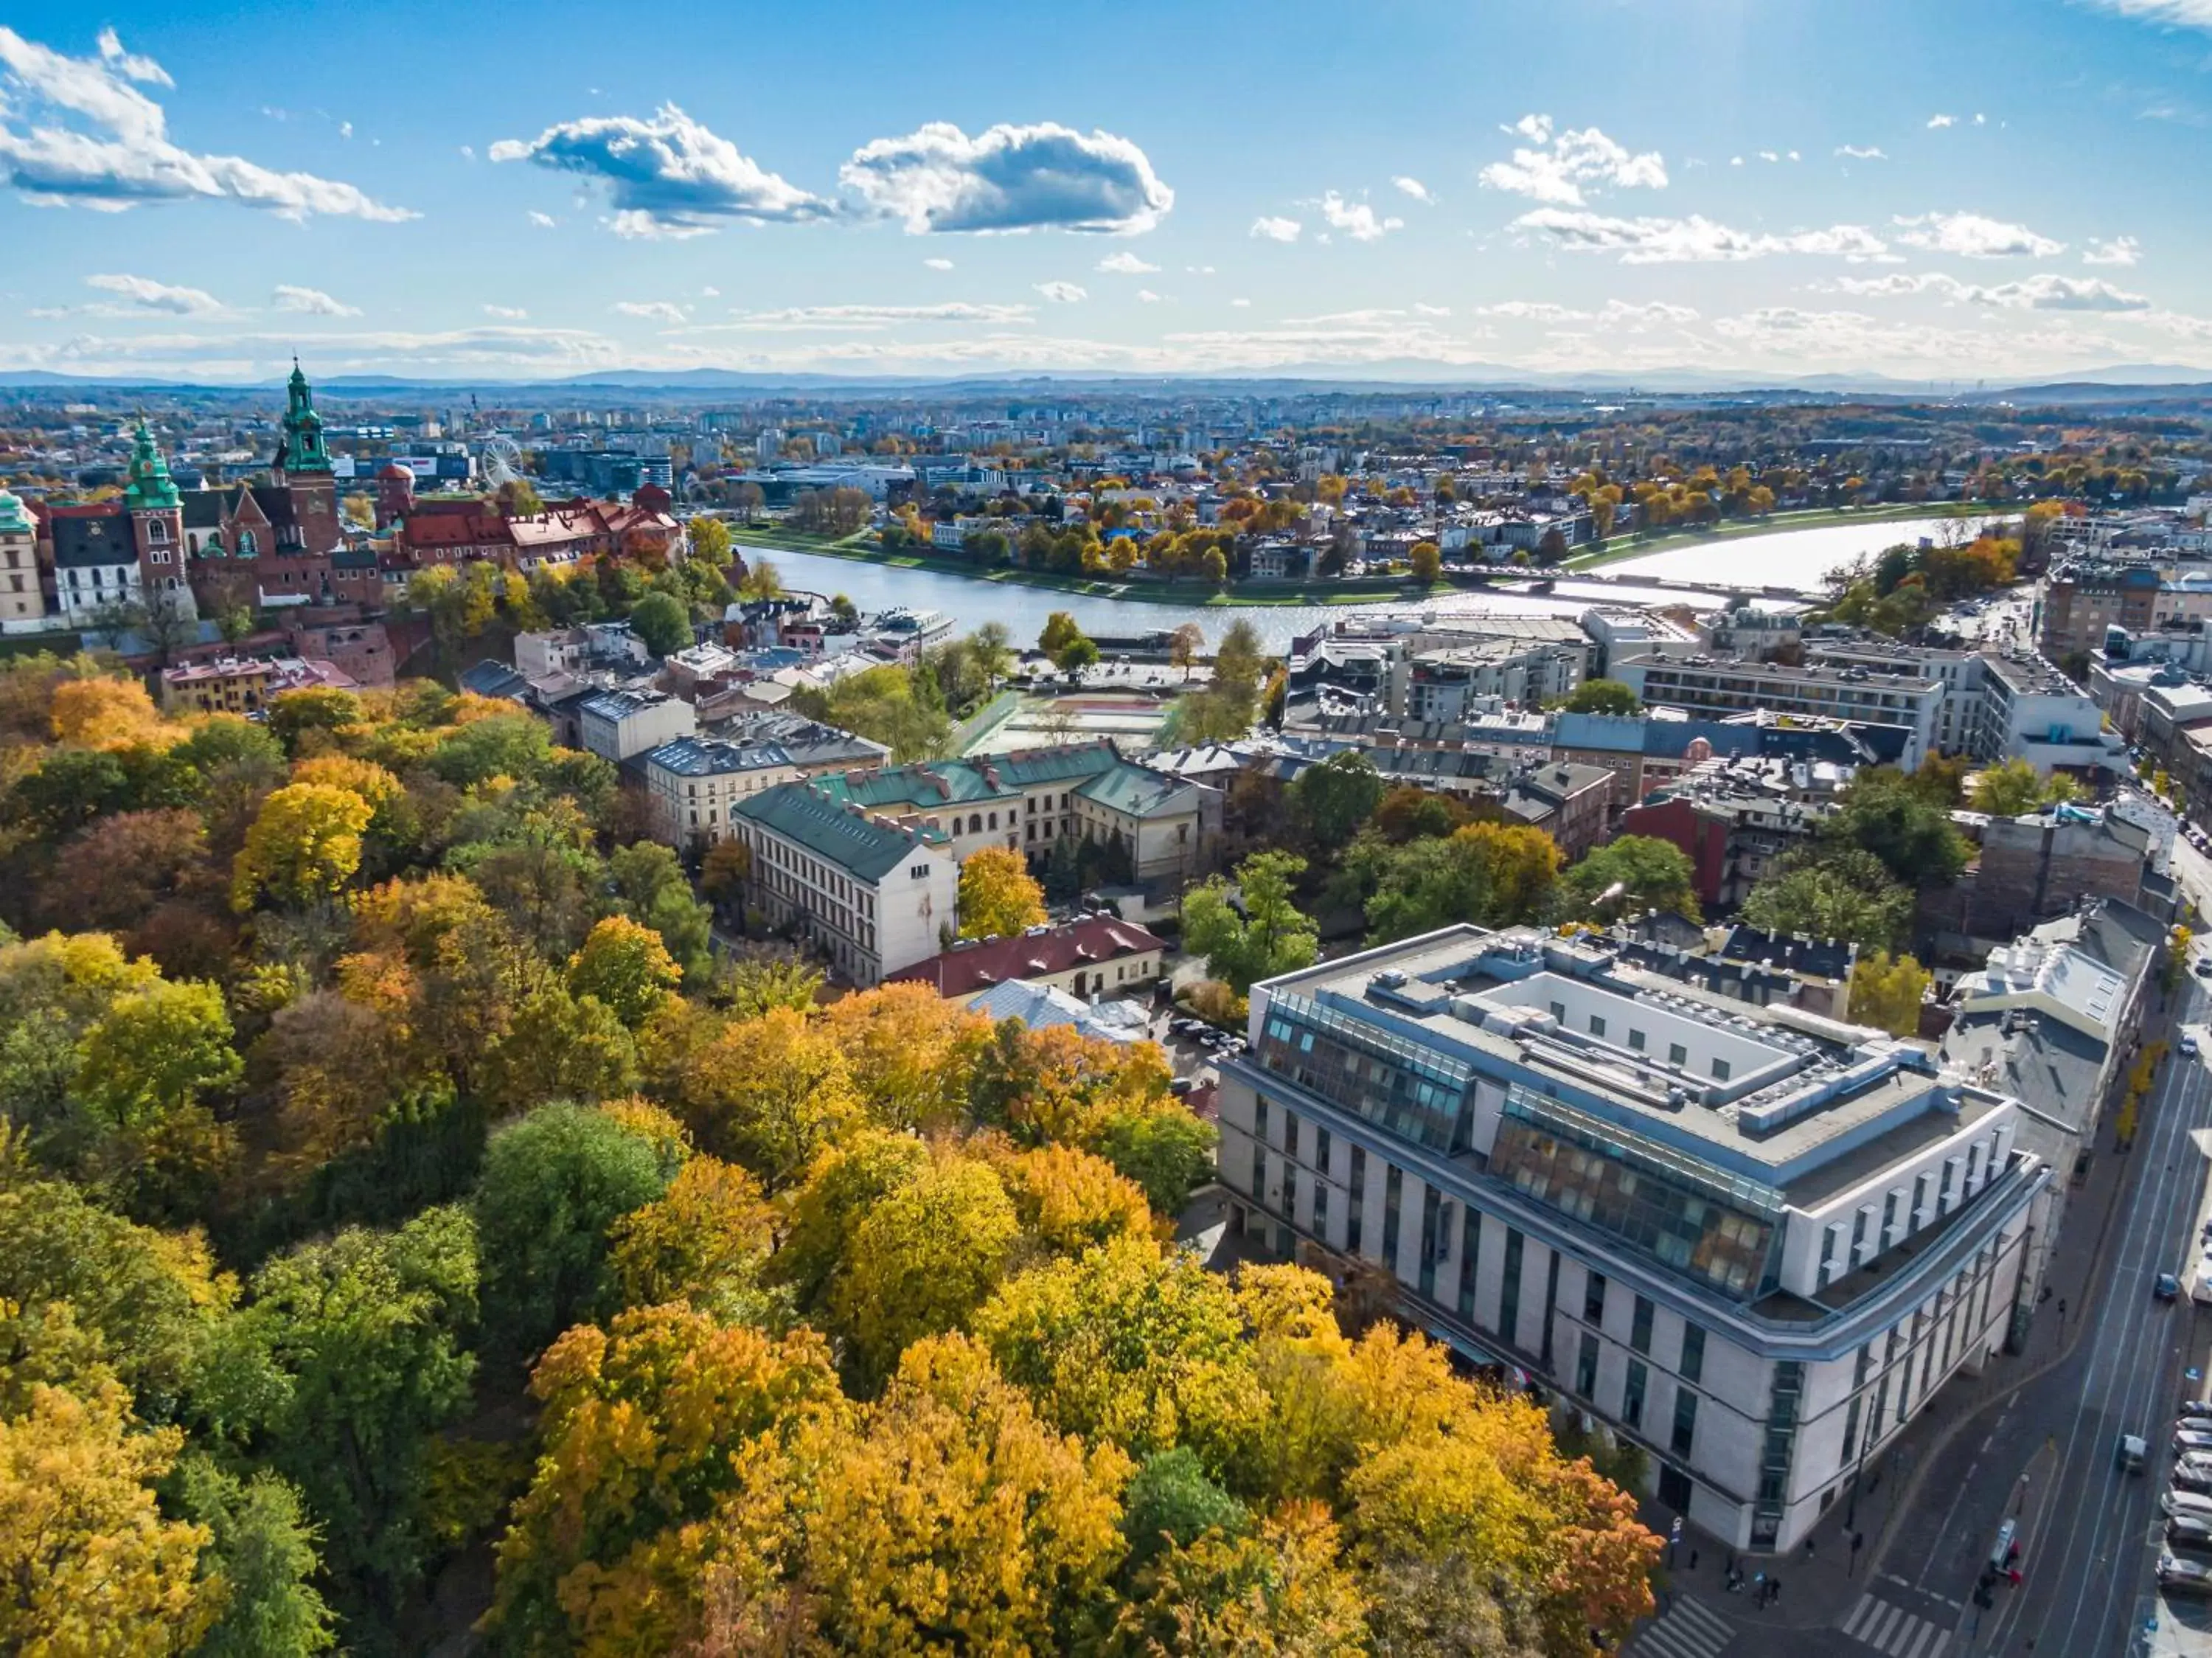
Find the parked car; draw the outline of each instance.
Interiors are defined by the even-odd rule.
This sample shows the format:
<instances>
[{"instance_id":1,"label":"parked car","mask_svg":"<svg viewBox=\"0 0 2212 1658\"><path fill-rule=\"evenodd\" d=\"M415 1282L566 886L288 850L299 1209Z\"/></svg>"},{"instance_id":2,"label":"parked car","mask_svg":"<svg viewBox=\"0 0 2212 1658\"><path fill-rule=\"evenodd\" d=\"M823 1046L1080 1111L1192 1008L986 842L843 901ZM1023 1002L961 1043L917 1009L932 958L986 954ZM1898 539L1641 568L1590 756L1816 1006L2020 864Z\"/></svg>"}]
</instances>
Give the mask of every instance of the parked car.
<instances>
[{"instance_id":1,"label":"parked car","mask_svg":"<svg viewBox=\"0 0 2212 1658\"><path fill-rule=\"evenodd\" d=\"M2184 1419L2201 1419L2212 1420L2212 1399L2184 1401L2178 1410L2177 1416Z\"/></svg>"},{"instance_id":2,"label":"parked car","mask_svg":"<svg viewBox=\"0 0 2212 1658\"><path fill-rule=\"evenodd\" d=\"M2181 1287L2179 1278L2172 1272L2160 1272L2156 1275L2154 1288L2155 1296L2161 1301L2172 1301L2179 1295Z\"/></svg>"},{"instance_id":3,"label":"parked car","mask_svg":"<svg viewBox=\"0 0 2212 1658\"><path fill-rule=\"evenodd\" d=\"M2197 1598L2212 1598L2212 1561L2191 1556L2179 1556L2169 1551L2161 1554L2156 1573L2160 1588L2170 1594Z\"/></svg>"},{"instance_id":4,"label":"parked car","mask_svg":"<svg viewBox=\"0 0 2212 1658\"><path fill-rule=\"evenodd\" d=\"M2160 1498L2161 1511L2170 1517L2187 1516L2202 1520L2212 1525L2212 1495L2170 1488Z\"/></svg>"},{"instance_id":5,"label":"parked car","mask_svg":"<svg viewBox=\"0 0 2212 1658\"><path fill-rule=\"evenodd\" d=\"M2197 1038L2192 1034L2184 1033L2180 1039L2179 1045L2180 1052L2185 1057L2194 1057L2197 1055L2199 1049Z\"/></svg>"},{"instance_id":6,"label":"parked car","mask_svg":"<svg viewBox=\"0 0 2212 1658\"><path fill-rule=\"evenodd\" d=\"M2177 1460L2171 1475L2171 1482L2175 1488L2188 1492L2212 1494L2212 1457L2193 1454L2182 1455Z\"/></svg>"},{"instance_id":7,"label":"parked car","mask_svg":"<svg viewBox=\"0 0 2212 1658\"><path fill-rule=\"evenodd\" d=\"M2172 1447L2176 1455L2191 1453L2200 1453L2212 1456L2212 1424L2192 1423L2177 1428L2172 1436Z\"/></svg>"},{"instance_id":8,"label":"parked car","mask_svg":"<svg viewBox=\"0 0 2212 1658\"><path fill-rule=\"evenodd\" d=\"M2212 1522L2196 1517L2172 1517L2167 1521L2165 1534L2167 1550L2177 1554L2197 1557L2212 1557Z\"/></svg>"}]
</instances>

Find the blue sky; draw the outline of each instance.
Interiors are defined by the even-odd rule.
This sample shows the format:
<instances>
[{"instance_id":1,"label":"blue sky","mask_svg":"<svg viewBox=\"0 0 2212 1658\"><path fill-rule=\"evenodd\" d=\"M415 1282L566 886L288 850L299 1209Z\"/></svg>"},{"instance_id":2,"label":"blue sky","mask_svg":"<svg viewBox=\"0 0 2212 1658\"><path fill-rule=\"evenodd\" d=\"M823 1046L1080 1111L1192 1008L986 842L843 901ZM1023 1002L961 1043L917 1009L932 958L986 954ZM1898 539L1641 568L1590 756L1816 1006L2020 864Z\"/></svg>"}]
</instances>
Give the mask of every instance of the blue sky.
<instances>
[{"instance_id":1,"label":"blue sky","mask_svg":"<svg viewBox=\"0 0 2212 1658\"><path fill-rule=\"evenodd\" d=\"M280 10L20 4L0 24L0 368L258 379L300 353L319 371L529 379L612 367L900 373L1000 369L1178 371L1503 364L1531 370L1873 372L1932 381L2027 377L2122 363L2212 364L2212 0L1549 0L1549 3L1166 4L1030 8L848 3L835 7L299 6Z\"/></svg>"}]
</instances>

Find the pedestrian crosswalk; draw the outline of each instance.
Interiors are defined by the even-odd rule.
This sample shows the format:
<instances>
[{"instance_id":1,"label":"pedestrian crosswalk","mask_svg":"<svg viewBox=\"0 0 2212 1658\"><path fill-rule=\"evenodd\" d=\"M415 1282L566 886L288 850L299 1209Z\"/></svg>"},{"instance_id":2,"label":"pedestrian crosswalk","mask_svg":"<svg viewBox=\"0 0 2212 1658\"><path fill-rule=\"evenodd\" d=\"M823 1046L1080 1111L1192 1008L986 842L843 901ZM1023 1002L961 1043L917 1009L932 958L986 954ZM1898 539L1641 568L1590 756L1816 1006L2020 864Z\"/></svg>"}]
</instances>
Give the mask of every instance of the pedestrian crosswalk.
<instances>
[{"instance_id":1,"label":"pedestrian crosswalk","mask_svg":"<svg viewBox=\"0 0 2212 1658\"><path fill-rule=\"evenodd\" d=\"M1649 1626L1626 1649L1629 1658L1719 1658L1735 1638L1736 1631L1726 1621L1698 1602L1684 1595L1676 1598L1664 1615Z\"/></svg>"},{"instance_id":2,"label":"pedestrian crosswalk","mask_svg":"<svg viewBox=\"0 0 2212 1658\"><path fill-rule=\"evenodd\" d=\"M1941 1658L1952 1641L1952 1631L1869 1594L1862 1596L1843 1624L1844 1634L1893 1658Z\"/></svg>"}]
</instances>

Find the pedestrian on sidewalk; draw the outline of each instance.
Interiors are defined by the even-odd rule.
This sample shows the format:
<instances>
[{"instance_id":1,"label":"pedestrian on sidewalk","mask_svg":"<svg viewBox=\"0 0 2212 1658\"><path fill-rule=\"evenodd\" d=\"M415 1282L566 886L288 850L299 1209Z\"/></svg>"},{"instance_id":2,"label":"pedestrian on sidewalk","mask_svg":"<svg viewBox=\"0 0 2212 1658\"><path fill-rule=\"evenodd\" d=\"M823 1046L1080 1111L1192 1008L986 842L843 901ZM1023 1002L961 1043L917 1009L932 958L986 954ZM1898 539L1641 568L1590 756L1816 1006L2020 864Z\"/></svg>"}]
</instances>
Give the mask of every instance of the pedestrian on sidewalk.
<instances>
[{"instance_id":1,"label":"pedestrian on sidewalk","mask_svg":"<svg viewBox=\"0 0 2212 1658\"><path fill-rule=\"evenodd\" d=\"M1814 1539L1809 1535L1806 1539L1804 1544L1804 1549L1807 1558L1810 1560L1814 1557L1815 1551L1815 1545Z\"/></svg>"},{"instance_id":2,"label":"pedestrian on sidewalk","mask_svg":"<svg viewBox=\"0 0 2212 1658\"><path fill-rule=\"evenodd\" d=\"M1694 1572L1698 1570L1699 1557L1698 1549L1693 1546L1690 1554L1688 1569L1691 1572Z\"/></svg>"},{"instance_id":3,"label":"pedestrian on sidewalk","mask_svg":"<svg viewBox=\"0 0 2212 1658\"><path fill-rule=\"evenodd\" d=\"M1778 1603L1779 1593L1779 1577L1773 1577L1769 1580L1768 1588L1770 1603Z\"/></svg>"}]
</instances>

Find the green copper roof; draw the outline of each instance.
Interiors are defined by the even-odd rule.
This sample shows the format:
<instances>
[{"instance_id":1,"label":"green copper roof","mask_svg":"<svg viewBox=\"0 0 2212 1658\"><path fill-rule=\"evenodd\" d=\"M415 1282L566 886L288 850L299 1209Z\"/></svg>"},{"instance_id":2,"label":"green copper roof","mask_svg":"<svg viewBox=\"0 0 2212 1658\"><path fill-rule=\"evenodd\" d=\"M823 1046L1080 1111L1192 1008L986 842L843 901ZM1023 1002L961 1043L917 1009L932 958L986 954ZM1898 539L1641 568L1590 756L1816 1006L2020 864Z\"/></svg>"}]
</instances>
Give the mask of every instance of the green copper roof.
<instances>
[{"instance_id":1,"label":"green copper roof","mask_svg":"<svg viewBox=\"0 0 2212 1658\"><path fill-rule=\"evenodd\" d=\"M327 472L332 469L319 416L313 408L310 385L296 360L288 384L288 408L283 422L283 468L289 473Z\"/></svg>"},{"instance_id":2,"label":"green copper roof","mask_svg":"<svg viewBox=\"0 0 2212 1658\"><path fill-rule=\"evenodd\" d=\"M21 500L10 491L0 489L0 533L33 533L35 527L28 512Z\"/></svg>"},{"instance_id":3,"label":"green copper roof","mask_svg":"<svg viewBox=\"0 0 2212 1658\"><path fill-rule=\"evenodd\" d=\"M180 505L180 496L149 430L142 417L137 427L128 472L129 481L122 496L126 509L132 511L174 509Z\"/></svg>"}]
</instances>

